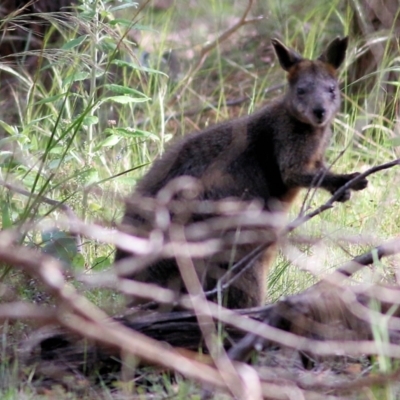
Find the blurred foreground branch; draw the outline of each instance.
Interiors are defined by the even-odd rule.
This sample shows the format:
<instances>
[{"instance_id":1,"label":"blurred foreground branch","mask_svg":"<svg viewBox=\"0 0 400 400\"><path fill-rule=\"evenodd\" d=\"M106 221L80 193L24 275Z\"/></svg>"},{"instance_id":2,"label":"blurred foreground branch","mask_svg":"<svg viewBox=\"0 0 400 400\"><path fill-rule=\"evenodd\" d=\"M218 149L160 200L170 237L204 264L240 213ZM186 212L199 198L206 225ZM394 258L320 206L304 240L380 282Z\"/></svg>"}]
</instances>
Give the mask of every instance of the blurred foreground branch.
<instances>
[{"instance_id":1,"label":"blurred foreground branch","mask_svg":"<svg viewBox=\"0 0 400 400\"><path fill-rule=\"evenodd\" d=\"M178 306L190 311L141 316L137 314L113 320L76 291L63 277L60 263L56 260L26 247L15 245L16 235L10 231L0 233L0 260L39 278L58 301L55 310L21 303L10 303L0 307L0 319L30 319L46 325L57 323L69 331L91 340L105 348L111 348L118 353L133 355L150 363L160 365L217 388L230 391L238 398L260 398L275 384L274 380L264 379L251 368L246 368L235 360L247 360L254 351L268 351L272 345L311 358L322 358L336 356L340 353L349 357L368 355L400 358L400 314L397 310L399 289L373 285L345 286L344 281L364 266L400 251L400 239L396 238L373 249L347 263L317 284L300 294L288 297L272 305L252 310L229 310L207 300L191 264L193 259L206 257L230 248L234 243L247 244L259 243L258 248L234 264L233 273L220 277L220 288L228 287L233 278L258 257L259 249L271 244L303 223L332 206L333 202L358 179L399 164L400 159L368 170L340 189L323 206L285 226L280 216L264 212L259 204L230 201L211 202L205 201L187 201L184 208L174 196L178 183L174 183L175 190L163 192L155 199L144 202L133 198L136 207L146 213L153 213L155 224L147 237L135 231L130 234L110 230L94 224L85 224L77 219L66 219L59 223L67 230L128 249L135 255L128 263L137 260L136 268L145 268L157 257L176 257L188 291L188 295L180 295L173 290L122 278L112 273L105 273L99 286L110 287L122 293L167 305ZM205 362L198 359L195 352L183 353L175 348L166 348L160 341L196 350L204 341L210 355ZM295 380L286 382L285 390L293 386L293 390L321 388ZM185 216L193 213L210 215L206 221L184 224ZM388 341L377 341L374 336L375 326L387 326ZM214 326L215 322L223 327L227 333L219 346L214 342L219 332ZM81 283L90 284L102 275L82 276ZM169 213L180 214L180 224L172 224L168 217ZM239 226L241 230L241 237L226 234ZM373 301L380 304L379 312L368 307ZM280 234L271 236L271 230ZM336 387L331 382L326 387ZM341 330L335 324L341 324Z\"/></svg>"}]
</instances>

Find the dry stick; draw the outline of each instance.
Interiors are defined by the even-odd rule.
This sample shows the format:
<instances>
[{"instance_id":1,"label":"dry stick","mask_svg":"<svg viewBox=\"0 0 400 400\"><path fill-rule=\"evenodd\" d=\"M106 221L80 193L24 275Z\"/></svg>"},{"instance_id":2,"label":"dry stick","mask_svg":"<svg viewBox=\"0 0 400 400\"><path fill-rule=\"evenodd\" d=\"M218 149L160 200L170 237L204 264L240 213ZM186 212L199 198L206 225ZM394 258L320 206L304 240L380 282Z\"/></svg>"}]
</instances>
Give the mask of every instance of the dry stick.
<instances>
[{"instance_id":1,"label":"dry stick","mask_svg":"<svg viewBox=\"0 0 400 400\"><path fill-rule=\"evenodd\" d=\"M376 247L368 252L363 254L356 257L339 268L331 275L341 274L343 279L346 277L350 277L360 270L364 266L372 264L375 260L379 260L385 257L399 253L400 241L399 239L393 239L381 245Z\"/></svg>"},{"instance_id":2,"label":"dry stick","mask_svg":"<svg viewBox=\"0 0 400 400\"><path fill-rule=\"evenodd\" d=\"M181 112L174 112L165 116L164 121L168 121L172 119L184 117L189 117L205 112L215 109L218 105L217 103L212 103L211 105L207 105L193 109L191 109ZM226 107L232 107L246 102L251 100L251 97L247 96L243 96L245 97L240 97L235 99L227 100L223 105ZM282 84L278 84L270 86L264 90L264 94L268 94L273 92L279 90L285 86L283 82ZM136 125L137 127L141 126L149 122L151 120L148 118L137 120Z\"/></svg>"},{"instance_id":3,"label":"dry stick","mask_svg":"<svg viewBox=\"0 0 400 400\"><path fill-rule=\"evenodd\" d=\"M292 333L284 331L253 319L243 316L232 310L227 309L212 302L205 302L198 298L196 301L199 307L209 306L210 315L215 319L245 332L252 333L261 338L296 350L310 352L323 356L332 355L360 355L364 354L369 355L382 355L396 358L400 358L400 346L388 343L378 344L376 342L364 340L359 342L334 340L321 341L302 337ZM193 310L193 306L190 297L183 294L177 303L186 309ZM123 292L130 295L135 295L136 285L148 285L136 282L134 286L130 286L129 282L125 282ZM165 297L161 296L157 296L158 301L167 301L174 298L174 293L167 289L159 288L165 293ZM148 298L152 298L152 293L153 289L148 289ZM275 306L267 306L265 310L270 310Z\"/></svg>"},{"instance_id":4,"label":"dry stick","mask_svg":"<svg viewBox=\"0 0 400 400\"><path fill-rule=\"evenodd\" d=\"M400 252L400 239L393 239L371 250L367 253L356 257L352 260L348 262L328 276L323 280L337 284L341 281L355 273L363 267L370 264L375 260L374 256L375 254L377 260L387 256L393 255ZM246 360L252 353L261 335L258 335L254 333L248 333L245 337L229 350L228 355L234 360ZM273 305L265 308L267 313L269 311L274 307ZM279 336L273 342L280 343ZM318 283L307 290L312 290Z\"/></svg>"},{"instance_id":5,"label":"dry stick","mask_svg":"<svg viewBox=\"0 0 400 400\"><path fill-rule=\"evenodd\" d=\"M296 219L284 230L283 235L291 231L296 227L327 209L330 208L334 201L347 189L358 180L363 178L377 171L389 168L400 163L399 159L392 162L371 168L358 176L338 190L325 204L315 211L311 213ZM249 255L244 258L245 261L251 262L252 258L251 256L257 257L267 247L272 243L268 243L259 246ZM84 224L76 223L74 230L90 235L91 229L83 229L85 228ZM104 234L101 234L103 240L109 239L109 231L104 229ZM239 269L244 263L242 259L233 267ZM118 237L128 239L130 235L117 235ZM359 257L368 257L370 260L370 253ZM142 247L145 243L137 243L138 247ZM362 260L356 260L353 261L359 261L359 264L363 264ZM131 247L131 243L127 243L127 247ZM148 249L144 252L147 253ZM99 235L93 235L97 237ZM115 242L113 239L111 242Z\"/></svg>"},{"instance_id":6,"label":"dry stick","mask_svg":"<svg viewBox=\"0 0 400 400\"><path fill-rule=\"evenodd\" d=\"M78 220L78 218L74 212L69 206L62 202L54 200L42 195L37 195L38 200L49 205L54 206L65 212L69 220L73 221L74 220ZM0 179L0 185L6 188L15 193L20 194L24 196L30 197L34 194L26 190L18 187L5 181ZM79 253L82 251L82 242L80 234L76 234L76 245Z\"/></svg>"},{"instance_id":7,"label":"dry stick","mask_svg":"<svg viewBox=\"0 0 400 400\"><path fill-rule=\"evenodd\" d=\"M15 319L32 320L36 323L43 325L48 325L57 322L57 314L54 308L39 306L29 303L20 301L1 304L0 307L0 320L2 321L10 319Z\"/></svg>"},{"instance_id":8,"label":"dry stick","mask_svg":"<svg viewBox=\"0 0 400 400\"><path fill-rule=\"evenodd\" d=\"M337 355L340 348L339 353L356 355L365 354L371 355L374 354L380 354L398 358L400 355L400 345L384 344L381 347L372 341L360 341L358 344L353 341L347 341L331 340L323 342L317 340L305 338L292 333L283 331L279 329L249 318L243 317L233 310L229 310L212 302L205 302L200 299L197 300L199 307L207 304L211 314L214 318L239 329L246 332L254 333L258 336L269 341L283 345L294 349L311 352L315 354L326 355ZM192 309L190 297L183 295L177 304L189 309ZM274 306L271 306L267 309L271 309Z\"/></svg>"},{"instance_id":9,"label":"dry stick","mask_svg":"<svg viewBox=\"0 0 400 400\"><path fill-rule=\"evenodd\" d=\"M375 342L366 341L360 342L360 348L352 341L339 341L335 340L322 342L321 341L300 337L296 335L267 325L263 323L240 315L236 312L222 307L212 302L204 302L200 299L196 300L200 308L207 305L213 318L245 332L253 333L262 338L297 350L310 351L317 354L326 355L330 355L337 354L338 349L344 354L363 354L364 350L367 354L378 354L379 349ZM154 299L161 302L165 301L168 302L175 298L174 292L167 289L160 288L160 292L157 297L153 297L152 292L154 292L153 285L145 284L136 282L131 283L127 280L123 280L123 292L130 295L134 295L138 287L142 285L144 288L149 285L147 298ZM193 306L190 297L183 294L177 302L182 307L193 310ZM385 354L389 348L396 352L396 357L400 357L400 346L392 345L383 350ZM270 311L274 305L263 308ZM147 290L140 290L143 293Z\"/></svg>"},{"instance_id":10,"label":"dry stick","mask_svg":"<svg viewBox=\"0 0 400 400\"><path fill-rule=\"evenodd\" d=\"M365 266L372 264L377 259L379 260L385 257L396 254L400 252L400 239L393 239L363 254L356 257L342 266L326 277L323 280L337 285L345 279L353 275ZM251 355L260 337L253 333L249 333L233 347L229 351L229 356L234 360L244 361ZM313 290L319 283L317 283L307 290ZM270 307L265 310L268 312Z\"/></svg>"},{"instance_id":11,"label":"dry stick","mask_svg":"<svg viewBox=\"0 0 400 400\"><path fill-rule=\"evenodd\" d=\"M13 319L30 319L43 325L48 324L60 323L70 330L82 336L90 337L90 338L119 349L124 348L121 344L109 339L103 325L100 327L83 318L75 315L66 314L65 318L61 317L59 313L54 309L45 308L41 306L35 306L31 304L23 302L16 302L0 305L0 320ZM242 364L234 364L243 379L247 384L248 388L252 391L250 399L256 399L260 397L254 389L260 386L258 375L252 367ZM264 393L279 392L285 393L288 391L285 388L279 387L272 383L267 383L263 382L262 388Z\"/></svg>"},{"instance_id":12,"label":"dry stick","mask_svg":"<svg viewBox=\"0 0 400 400\"><path fill-rule=\"evenodd\" d=\"M282 237L286 235L304 223L328 209L333 207L333 203L347 190L351 188L354 184L372 174L382 170L388 169L400 164L400 158L396 160L373 167L357 176L338 189L327 202L312 212L297 218L288 225L281 233ZM372 264L374 252L379 259L384 256L393 254L397 251L391 246L381 246L361 256L357 257L335 272L335 275L339 273L343 276L349 277L356 272L363 266ZM245 360L250 356L258 340L257 334L249 333L238 343L230 349L229 356L234 360ZM266 249L273 243L267 243L257 247L255 250L259 250L254 257L258 257Z\"/></svg>"},{"instance_id":13,"label":"dry stick","mask_svg":"<svg viewBox=\"0 0 400 400\"><path fill-rule=\"evenodd\" d=\"M337 382L337 377L333 378L333 382L329 382L323 381L320 378L316 377L313 380L309 375L307 378L307 382L297 379L293 381L299 386L306 389L307 388L327 390L344 391L348 391L361 388L385 384L394 380L398 381L400 377L400 369L395 371L387 374L376 374L366 377L360 377L357 379L350 381L343 381Z\"/></svg>"},{"instance_id":14,"label":"dry stick","mask_svg":"<svg viewBox=\"0 0 400 400\"><path fill-rule=\"evenodd\" d=\"M275 382L269 383L262 382L262 392L265 399L272 400L315 400L344 400L344 398L331 395L321 395L321 393L309 391L302 390L290 381L280 379L276 379Z\"/></svg>"},{"instance_id":15,"label":"dry stick","mask_svg":"<svg viewBox=\"0 0 400 400\"><path fill-rule=\"evenodd\" d=\"M85 299L79 296L74 299L76 293L66 285L59 270L59 264L51 258L30 251L26 249L10 254L10 248L3 243L0 247L0 257L5 261L29 270L33 274L38 273L49 288L56 292L59 299L85 318L101 325L107 316L99 310L95 308ZM353 342L342 342L334 341L322 343L304 338L299 339L296 335L273 328L261 323L244 318L231 311L223 309L212 303L207 303L214 317L245 331L256 333L265 339L274 341L290 347L308 351L313 351L322 354L330 354L335 351L330 348L334 343L346 352L353 354L375 354L379 352L374 342L363 341L356 347ZM150 341L152 345L156 345L156 352L147 352L147 343L132 351L131 338L140 341L151 340L142 335L136 338L138 334L126 328L120 328L119 324L113 323L111 331L123 329L122 335L129 335L127 344L122 347L149 361L161 364L185 373L178 363L177 369L173 362L168 359L172 355L167 353L167 362L159 359L158 341ZM400 347L390 344L383 347L382 351L387 355L400 357ZM210 383L216 381L208 375L201 377L191 370L188 375ZM365 172L364 176L376 171L398 164L398 159L397 162L375 168ZM183 297L181 304L191 309L190 299L185 302ZM86 334L79 327L75 327L77 333ZM212 369L210 373L215 379L216 370ZM101 342L105 342L104 338L98 338ZM37 265L42 265L38 272ZM188 360L183 358L182 362ZM117 339L117 344L121 347ZM217 381L220 386L221 381ZM355 178L361 179L362 176ZM338 194L339 190L333 197Z\"/></svg>"},{"instance_id":16,"label":"dry stick","mask_svg":"<svg viewBox=\"0 0 400 400\"><path fill-rule=\"evenodd\" d=\"M222 33L214 40L206 44L201 48L197 63L190 69L186 75L181 81L179 88L178 87L177 92L184 90L182 88L183 84L186 88L189 85L195 74L201 68L205 61L209 52L215 48L221 43L226 40L235 32L241 27L247 24L259 21L263 19L263 17L258 17L250 19L246 19L253 5L254 0L249 0L246 8L244 12L239 21Z\"/></svg>"},{"instance_id":17,"label":"dry stick","mask_svg":"<svg viewBox=\"0 0 400 400\"><path fill-rule=\"evenodd\" d=\"M66 285L60 271L60 264L50 257L36 253L31 250L21 247L17 250L11 247L9 241L3 239L4 233L0 242L0 259L28 270L32 274L37 274L62 302L88 320L96 320L93 322L101 325L107 316L95 307L86 299L77 295L73 289ZM211 302L203 302L199 300L199 306L203 307L207 304L210 310L211 315L216 319L233 326L245 332L255 333L261 338L293 348L306 351L310 351L324 355L335 354L339 347L344 353L355 354L379 354L380 350L374 342L363 341L357 346L352 342L328 341L324 343L304 338L300 338L296 335L267 326L263 323L243 317L235 312L223 308ZM181 363L174 358L170 359L175 353L159 353L159 347L158 342L149 339L126 328L121 328L125 330L122 333L128 343L118 347L131 352L151 362L167 366L185 374L181 367L175 367L175 362ZM383 354L400 358L400 346L388 345L382 349ZM183 307L193 309L191 299L187 296L182 296L178 303ZM85 327L67 325L66 321L60 321L64 325L82 335L86 335ZM210 377L200 376L191 370L189 376L214 384ZM165 293L169 299L164 299L171 302L175 295L172 291L161 288L157 290ZM110 344L110 340L100 337L96 337L94 332L90 337L98 339L101 343ZM138 349L133 350L127 336L134 341L138 339ZM159 354L166 355L168 363L157 358ZM157 346L155 351L147 352L147 346ZM111 329L120 330L120 324L113 324ZM151 288L148 292L149 296L155 291ZM216 369L210 374L217 374ZM146 339L150 340L149 345ZM157 300L162 300L159 296ZM39 264L41 268L37 268Z\"/></svg>"},{"instance_id":18,"label":"dry stick","mask_svg":"<svg viewBox=\"0 0 400 400\"><path fill-rule=\"evenodd\" d=\"M254 400L261 399L261 390L258 390L259 394L256 398L251 395L253 392L252 388L246 387L246 383L238 373L221 344L215 340L217 336L215 329L214 322L207 304L202 286L197 275L192 259L189 253L183 254L176 253L176 259L180 274L188 292L188 295L191 301L194 312L207 347L223 380L235 398ZM183 227L170 229L171 238L177 250L182 247L185 248L186 240L183 229ZM259 380L255 387L260 387Z\"/></svg>"},{"instance_id":19,"label":"dry stick","mask_svg":"<svg viewBox=\"0 0 400 400\"><path fill-rule=\"evenodd\" d=\"M286 227L282 233L282 235L285 235L312 218L326 210L333 207L333 203L337 201L344 193L345 191L350 189L354 184L372 174L382 170L388 169L400 164L400 158L393 161L373 167L362 173L354 178L338 189L328 201L324 204L312 212L305 215L297 218L293 221Z\"/></svg>"},{"instance_id":20,"label":"dry stick","mask_svg":"<svg viewBox=\"0 0 400 400\"><path fill-rule=\"evenodd\" d=\"M379 165L371 168L357 176L338 189L327 202L322 205L315 210L303 216L298 217L286 226L279 234L280 237L284 237L298 227L314 217L331 208L332 208L335 201L342 196L345 191L351 188L354 184L372 174L382 170L388 169L400 164L400 159L393 160L394 161ZM221 290L226 290L246 269L250 267L267 248L277 241L269 241L258 246L250 253L233 265L231 269L219 279L223 282L226 278L230 278L228 283L223 284L221 288L217 286L216 288L210 291L206 292L207 297ZM350 271L348 277L354 272ZM235 274L231 279L230 276L235 273Z\"/></svg>"},{"instance_id":21,"label":"dry stick","mask_svg":"<svg viewBox=\"0 0 400 400\"><path fill-rule=\"evenodd\" d=\"M60 303L57 314L57 318L60 324L81 335L129 353L149 362L169 368L179 372L186 376L220 388L227 389L217 369L183 356L177 352L167 348L158 342L128 328L110 319L107 314L100 310L84 297L78 294L72 286L67 284L63 277L61 264L53 258L23 247L13 247L0 241L0 259L5 262L27 271L32 275L38 276L47 287L56 297Z\"/></svg>"}]
</instances>

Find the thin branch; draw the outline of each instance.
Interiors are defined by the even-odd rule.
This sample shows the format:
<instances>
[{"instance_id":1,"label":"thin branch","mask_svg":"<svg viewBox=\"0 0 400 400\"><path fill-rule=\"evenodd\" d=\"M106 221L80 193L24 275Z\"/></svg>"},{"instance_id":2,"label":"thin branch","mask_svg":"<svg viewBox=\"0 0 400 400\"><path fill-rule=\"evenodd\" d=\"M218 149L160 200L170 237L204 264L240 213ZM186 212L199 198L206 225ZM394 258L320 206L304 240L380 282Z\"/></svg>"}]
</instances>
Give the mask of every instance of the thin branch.
<instances>
[{"instance_id":1,"label":"thin branch","mask_svg":"<svg viewBox=\"0 0 400 400\"><path fill-rule=\"evenodd\" d=\"M303 294L306 295L306 293L314 290L323 282L328 282L336 285L340 284L343 280L359 271L363 267L372 264L375 260L392 255L400 253L400 238L395 238L363 254L356 257L352 260L346 263L336 270L311 287ZM250 356L259 341L259 336L254 333L248 333L243 339L230 349L229 356L234 360L239 360L244 361ZM266 309L266 313L267 315L273 306L272 306Z\"/></svg>"},{"instance_id":2,"label":"thin branch","mask_svg":"<svg viewBox=\"0 0 400 400\"><path fill-rule=\"evenodd\" d=\"M284 237L291 232L306 222L325 211L333 207L333 204L343 195L345 191L350 189L354 184L370 175L383 170L388 169L400 164L400 158L396 160L373 167L362 173L351 180L337 190L328 201L313 211L297 218L290 223L280 232L279 236ZM219 288L218 284L213 290L206 292L207 296L213 295L220 290L226 290L240 275L246 268L257 260L263 253L266 249L277 241L271 240L258 246L250 253L240 260L221 278L222 282L228 278L230 280ZM356 265L360 266L367 265L372 263L372 251L362 255L360 259L356 259L350 262L351 264L346 266L347 270L339 271L348 276L350 276L359 270ZM377 252L383 256L390 255L390 246L382 248L376 248Z\"/></svg>"},{"instance_id":3,"label":"thin branch","mask_svg":"<svg viewBox=\"0 0 400 400\"><path fill-rule=\"evenodd\" d=\"M222 33L214 40L208 43L203 46L200 52L200 58L202 58L209 52L216 47L221 43L227 39L241 27L246 24L259 21L264 17L259 17L248 20L247 17L253 5L254 0L249 0L246 8L239 21Z\"/></svg>"},{"instance_id":4,"label":"thin branch","mask_svg":"<svg viewBox=\"0 0 400 400\"><path fill-rule=\"evenodd\" d=\"M215 48L221 43L226 40L235 32L240 28L245 25L250 23L257 22L263 19L263 17L258 17L250 19L246 19L253 5L254 0L248 0L248 4L246 8L239 21L222 33L214 40L209 43L207 43L201 48L197 63L188 72L185 77L181 80L180 87L176 92L184 90L180 88L184 85L186 87L191 81L193 77L200 69L204 63L207 57L209 52Z\"/></svg>"},{"instance_id":5,"label":"thin branch","mask_svg":"<svg viewBox=\"0 0 400 400\"><path fill-rule=\"evenodd\" d=\"M179 372L186 376L226 390L227 388L219 372L213 367L192 359L183 356L175 350L167 348L159 342L124 326L110 319L106 314L77 292L72 286L67 284L63 276L61 263L55 259L21 246L14 248L0 240L0 260L25 270L32 275L39 277L51 293L55 295L62 307L58 307L57 318L58 322L69 330L108 346L115 348L136 356L151 363L161 365ZM231 382L234 377L225 372L225 377Z\"/></svg>"},{"instance_id":6,"label":"thin branch","mask_svg":"<svg viewBox=\"0 0 400 400\"><path fill-rule=\"evenodd\" d=\"M39 276L50 290L54 293L66 310L71 310L58 314L60 323L72 331L100 342L136 355L144 359L176 370L192 378L198 379L220 387L225 387L217 370L181 356L174 351L166 349L157 342L137 333L110 320L104 313L92 305L88 300L81 296L71 287L66 284L61 272L61 265L52 258L22 247L12 248L0 240L0 259L17 266ZM387 343L378 343L371 341L328 341L324 342L301 337L292 333L286 332L242 316L231 310L227 310L213 303L196 299L198 307L202 308L207 305L213 318L235 326L242 330L253 333L263 338L297 350L309 351L315 354L326 355L337 354L338 349L345 354L380 354L400 359L400 346ZM193 305L189 296L182 296L180 304L192 309Z\"/></svg>"},{"instance_id":7,"label":"thin branch","mask_svg":"<svg viewBox=\"0 0 400 400\"><path fill-rule=\"evenodd\" d=\"M62 202L54 200L42 195L36 195L24 189L18 187L10 183L0 179L0 185L15 193L17 193L30 198L33 196L36 196L36 201L42 202L49 205L59 209L64 212L68 219L72 221L74 220L78 220L78 218L73 210L63 200ZM80 252L82 251L82 242L80 234L76 234L75 237L77 251Z\"/></svg>"},{"instance_id":8,"label":"thin branch","mask_svg":"<svg viewBox=\"0 0 400 400\"><path fill-rule=\"evenodd\" d=\"M219 105L219 103L211 103L213 104L201 106L197 108L191 109L186 110L182 112L174 112L165 116L164 119L164 123L172 119L175 119L183 117L189 117L206 112L211 110L215 110ZM244 97L235 98L227 101L223 103L223 107L233 107L242 104L251 100L251 97L247 96L242 96ZM286 85L282 83L280 84L272 85L264 90L265 95L281 89ZM144 118L136 121L136 127L138 127L146 124L151 120L148 118Z\"/></svg>"},{"instance_id":9,"label":"thin branch","mask_svg":"<svg viewBox=\"0 0 400 400\"><path fill-rule=\"evenodd\" d=\"M197 306L201 308L208 307L210 315L215 319L232 326L244 332L247 332L270 342L279 344L293 349L305 351L321 355L334 355L338 353L338 348L344 354L358 355L365 354L371 355L376 354L388 355L393 351L390 356L396 358L400 358L400 346L394 344L384 343L381 349L380 344L373 341L360 341L358 342L350 341L331 340L323 341L311 339L288 332L282 330L250 318L242 316L236 311L227 309L212 302L202 300L198 298L196 300ZM190 296L182 295L177 302L177 304L189 310L194 310ZM165 296L162 300L160 293L157 294L157 300L161 300L171 301L176 296L172 290L161 288ZM135 296L135 285L150 285L136 282L132 286L127 282L124 283L124 293ZM270 313L277 304L260 308L265 312ZM153 296L154 289L149 286L147 290L149 299ZM232 358L232 351L228 353ZM129 291L131 287L134 291Z\"/></svg>"},{"instance_id":10,"label":"thin branch","mask_svg":"<svg viewBox=\"0 0 400 400\"><path fill-rule=\"evenodd\" d=\"M396 238L389 241L381 245L376 247L365 253L356 257L352 260L348 262L336 270L334 274L341 274L345 277L349 277L353 275L357 272L363 267L372 264L375 260L380 260L385 257L400 253L400 238Z\"/></svg>"},{"instance_id":11,"label":"thin branch","mask_svg":"<svg viewBox=\"0 0 400 400\"><path fill-rule=\"evenodd\" d=\"M54 200L42 195L34 195L33 193L26 190L18 187L5 181L0 179L0 185L6 188L15 193L17 193L27 197L37 196L38 200L42 202L60 209L66 213L69 217L72 216L76 218L75 214L70 207L63 202L58 201Z\"/></svg>"},{"instance_id":12,"label":"thin branch","mask_svg":"<svg viewBox=\"0 0 400 400\"><path fill-rule=\"evenodd\" d=\"M46 325L51 324L57 322L57 314L55 308L40 306L21 301L0 304L0 320L2 321L10 319L27 320L31 320L36 324Z\"/></svg>"},{"instance_id":13,"label":"thin branch","mask_svg":"<svg viewBox=\"0 0 400 400\"><path fill-rule=\"evenodd\" d=\"M400 164L400 159L396 159L396 160L383 164L373 167L362 173L351 180L337 190L327 202L319 207L315 210L303 216L298 217L287 226L282 233L283 236L289 233L299 226L328 209L332 208L334 203L348 190L356 183L365 178L373 174L382 170L388 169Z\"/></svg>"},{"instance_id":14,"label":"thin branch","mask_svg":"<svg viewBox=\"0 0 400 400\"><path fill-rule=\"evenodd\" d=\"M243 381L235 368L232 362L228 357L221 343L215 340L217 336L212 316L206 301L203 289L195 269L192 258L188 252L184 253L180 252L176 254L177 264L180 274L185 285L197 320L207 347L222 378L233 395L237 398L248 398L245 394L247 391L245 381ZM180 229L170 229L171 238L175 240L175 247L177 250L182 247L185 248L185 237L183 227Z\"/></svg>"}]
</instances>

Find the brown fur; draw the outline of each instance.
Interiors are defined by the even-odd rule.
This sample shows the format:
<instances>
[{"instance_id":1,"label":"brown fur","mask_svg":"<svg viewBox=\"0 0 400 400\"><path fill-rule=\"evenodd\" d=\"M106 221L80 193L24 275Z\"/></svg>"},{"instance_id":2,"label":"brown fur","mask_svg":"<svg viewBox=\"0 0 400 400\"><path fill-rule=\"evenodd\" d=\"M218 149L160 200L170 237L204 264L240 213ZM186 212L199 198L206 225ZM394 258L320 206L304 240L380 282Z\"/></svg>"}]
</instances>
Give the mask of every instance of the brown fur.
<instances>
[{"instance_id":1,"label":"brown fur","mask_svg":"<svg viewBox=\"0 0 400 400\"><path fill-rule=\"evenodd\" d=\"M332 193L357 175L357 173L342 175L332 173L324 165L324 154L331 135L330 125L339 108L340 101L336 70L343 61L347 45L347 38L334 40L317 60L306 60L276 40L272 42L282 68L288 72L288 89L285 95L277 99L252 115L222 123L200 132L189 135L169 148L161 159L157 160L136 188L136 193L142 196L153 197L173 179L185 175L197 178L202 188L198 200L216 200L234 197L243 200L260 200L265 210L287 209L294 200L300 188L320 187ZM264 301L266 276L274 254L274 246L269 248L258 262L244 272L230 288L227 297L227 306L231 308L242 308L261 305ZM130 277L142 281L155 283L178 290L184 290L175 259L165 259L155 262L146 269ZM208 259L194 261L198 274L203 277L203 285L206 290L212 289L219 278L230 264L218 255ZM132 226L142 228L150 224L128 200L122 228L129 232ZM236 250L236 261L252 250L254 246L240 246ZM352 190L361 190L367 186L367 180L360 180ZM128 252L117 250L116 260L128 257ZM347 201L351 195L348 190L339 201ZM204 215L193 217L188 221L208 218Z\"/></svg>"}]
</instances>

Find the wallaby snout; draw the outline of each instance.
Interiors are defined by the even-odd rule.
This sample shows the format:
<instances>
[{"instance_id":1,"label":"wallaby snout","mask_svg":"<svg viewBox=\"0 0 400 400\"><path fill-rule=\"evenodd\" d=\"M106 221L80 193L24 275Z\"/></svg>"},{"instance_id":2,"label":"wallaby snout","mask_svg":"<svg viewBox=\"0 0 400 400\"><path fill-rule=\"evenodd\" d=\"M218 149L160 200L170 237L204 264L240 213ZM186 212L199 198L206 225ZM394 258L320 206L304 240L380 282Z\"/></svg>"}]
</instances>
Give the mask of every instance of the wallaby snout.
<instances>
[{"instance_id":1,"label":"wallaby snout","mask_svg":"<svg viewBox=\"0 0 400 400\"><path fill-rule=\"evenodd\" d=\"M313 113L319 123L321 123L324 119L324 115L325 117L326 112L325 108L321 107L318 107L313 109Z\"/></svg>"}]
</instances>

